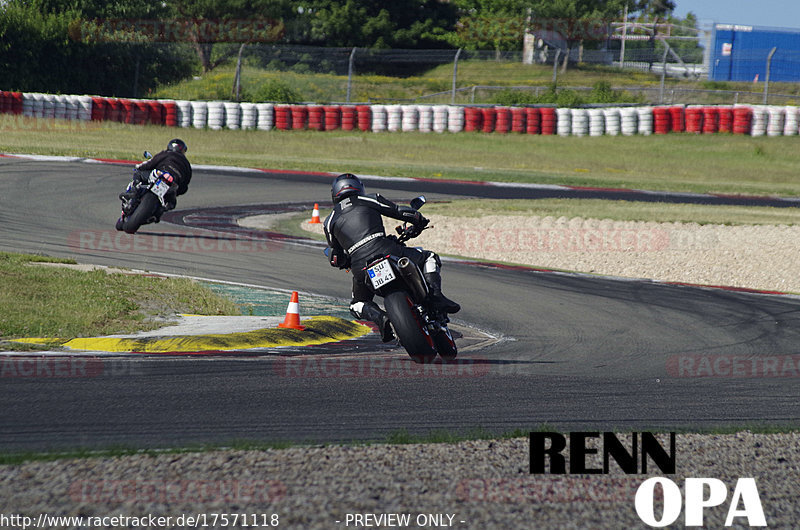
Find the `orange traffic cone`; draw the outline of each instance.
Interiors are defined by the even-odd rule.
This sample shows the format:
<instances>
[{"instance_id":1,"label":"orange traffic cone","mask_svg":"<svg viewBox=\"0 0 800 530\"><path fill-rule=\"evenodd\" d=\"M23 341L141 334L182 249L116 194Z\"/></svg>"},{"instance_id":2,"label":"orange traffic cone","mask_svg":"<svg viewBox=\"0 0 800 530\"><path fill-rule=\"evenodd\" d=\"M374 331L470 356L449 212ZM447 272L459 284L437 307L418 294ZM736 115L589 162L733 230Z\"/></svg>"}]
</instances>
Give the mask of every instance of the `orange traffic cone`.
<instances>
[{"instance_id":1,"label":"orange traffic cone","mask_svg":"<svg viewBox=\"0 0 800 530\"><path fill-rule=\"evenodd\" d=\"M314 206L312 213L312 217L310 221L310 224L320 224L321 222L319 212L319 208L318 203L315 203Z\"/></svg>"},{"instance_id":2,"label":"orange traffic cone","mask_svg":"<svg viewBox=\"0 0 800 530\"><path fill-rule=\"evenodd\" d=\"M278 327L303 330L306 328L300 325L299 304L299 297L297 291L293 291L287 310L284 322L279 324Z\"/></svg>"}]
</instances>

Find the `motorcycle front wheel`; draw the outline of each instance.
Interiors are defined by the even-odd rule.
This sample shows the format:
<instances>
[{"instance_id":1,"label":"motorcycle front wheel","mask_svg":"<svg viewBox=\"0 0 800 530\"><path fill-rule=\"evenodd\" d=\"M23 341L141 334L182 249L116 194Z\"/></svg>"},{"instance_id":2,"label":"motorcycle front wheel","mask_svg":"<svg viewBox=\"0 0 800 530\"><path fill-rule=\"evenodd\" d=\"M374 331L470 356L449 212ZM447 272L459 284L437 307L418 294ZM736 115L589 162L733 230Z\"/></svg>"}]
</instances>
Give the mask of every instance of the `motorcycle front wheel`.
<instances>
[{"instance_id":1,"label":"motorcycle front wheel","mask_svg":"<svg viewBox=\"0 0 800 530\"><path fill-rule=\"evenodd\" d=\"M386 295L384 299L385 308L399 341L413 360L418 363L428 363L435 359L437 352L432 339L425 329L423 323L420 319L408 294L402 291L396 291Z\"/></svg>"},{"instance_id":2,"label":"motorcycle front wheel","mask_svg":"<svg viewBox=\"0 0 800 530\"><path fill-rule=\"evenodd\" d=\"M148 191L143 195L139 204L136 208L125 220L122 225L123 230L129 234L133 234L155 214L160 206L160 201L156 195Z\"/></svg>"}]
</instances>

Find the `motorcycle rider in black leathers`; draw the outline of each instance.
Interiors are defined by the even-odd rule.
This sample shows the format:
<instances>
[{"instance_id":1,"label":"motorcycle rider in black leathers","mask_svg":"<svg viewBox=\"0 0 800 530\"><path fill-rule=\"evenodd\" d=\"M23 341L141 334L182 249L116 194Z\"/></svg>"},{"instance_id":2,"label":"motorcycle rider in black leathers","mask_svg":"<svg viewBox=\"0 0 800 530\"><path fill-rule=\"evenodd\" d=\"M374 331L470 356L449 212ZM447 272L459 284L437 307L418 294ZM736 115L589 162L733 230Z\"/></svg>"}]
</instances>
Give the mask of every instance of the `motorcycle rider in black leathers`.
<instances>
[{"instance_id":1,"label":"motorcycle rider in black leathers","mask_svg":"<svg viewBox=\"0 0 800 530\"><path fill-rule=\"evenodd\" d=\"M169 190L164 198L168 210L173 209L177 203L177 197L186 193L192 177L192 167L185 155L188 148L185 142L178 138L169 141L165 150L158 153L150 159L136 165L137 178L147 183L149 173L154 169L160 170L172 176L172 182ZM117 230L122 230L124 215L116 223ZM124 199L125 192L119 198Z\"/></svg>"},{"instance_id":2,"label":"motorcycle rider in black leathers","mask_svg":"<svg viewBox=\"0 0 800 530\"><path fill-rule=\"evenodd\" d=\"M413 208L396 204L378 194L365 194L364 185L357 176L347 173L338 176L333 182L331 193L334 209L324 222L324 231L331 250L329 256L330 264L341 269L349 268L353 276L352 297L350 311L355 318L373 321L378 326L383 341L387 342L393 338L388 316L373 300L374 294L367 286L365 268L369 259L377 255L390 254L407 257L419 267L428 285L431 304L434 308L446 313L457 313L460 309L459 304L445 297L441 292L440 259L436 253L407 247L385 234L382 215L410 223L420 232L430 221Z\"/></svg>"}]
</instances>

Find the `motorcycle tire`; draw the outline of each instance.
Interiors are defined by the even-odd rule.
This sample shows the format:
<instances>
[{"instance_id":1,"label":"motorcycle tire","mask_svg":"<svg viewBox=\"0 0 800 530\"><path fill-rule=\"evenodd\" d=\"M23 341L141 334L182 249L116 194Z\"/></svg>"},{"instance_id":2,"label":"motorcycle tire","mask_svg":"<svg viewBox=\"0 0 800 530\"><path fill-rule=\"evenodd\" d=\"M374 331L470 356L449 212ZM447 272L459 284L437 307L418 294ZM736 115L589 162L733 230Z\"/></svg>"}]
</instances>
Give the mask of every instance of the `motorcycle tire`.
<instances>
[{"instance_id":1,"label":"motorcycle tire","mask_svg":"<svg viewBox=\"0 0 800 530\"><path fill-rule=\"evenodd\" d=\"M404 291L396 291L385 295L384 300L384 305L396 335L410 357L417 363L428 363L434 360L437 353L431 336L427 333L414 308L413 303Z\"/></svg>"},{"instance_id":2,"label":"motorcycle tire","mask_svg":"<svg viewBox=\"0 0 800 530\"><path fill-rule=\"evenodd\" d=\"M440 330L432 333L432 338L435 346L441 358L445 361L450 361L455 359L457 355L457 347L454 340L449 332L450 331Z\"/></svg>"},{"instance_id":3,"label":"motorcycle tire","mask_svg":"<svg viewBox=\"0 0 800 530\"><path fill-rule=\"evenodd\" d=\"M132 214L128 216L124 222L122 227L125 232L129 234L133 234L149 219L155 215L160 205L160 201L156 195L148 191L143 195L139 204Z\"/></svg>"}]
</instances>

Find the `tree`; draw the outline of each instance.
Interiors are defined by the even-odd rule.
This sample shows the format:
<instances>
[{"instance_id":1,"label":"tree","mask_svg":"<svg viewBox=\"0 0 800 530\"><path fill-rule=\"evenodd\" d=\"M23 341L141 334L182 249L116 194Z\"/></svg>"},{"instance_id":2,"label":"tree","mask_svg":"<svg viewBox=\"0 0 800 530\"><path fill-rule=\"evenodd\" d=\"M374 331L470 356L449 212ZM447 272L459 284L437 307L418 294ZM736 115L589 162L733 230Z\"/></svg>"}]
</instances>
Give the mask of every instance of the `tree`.
<instances>
[{"instance_id":1,"label":"tree","mask_svg":"<svg viewBox=\"0 0 800 530\"><path fill-rule=\"evenodd\" d=\"M526 24L527 0L454 0L453 4L458 8L460 17L455 30L447 35L447 41L457 47L469 49L493 49L498 53L503 50L519 49L522 45Z\"/></svg>"},{"instance_id":2,"label":"tree","mask_svg":"<svg viewBox=\"0 0 800 530\"><path fill-rule=\"evenodd\" d=\"M307 28L303 39L308 43L341 47L406 48L441 46L441 37L455 22L455 7L437 0L395 0L388 2L377 0L300 0L295 2L300 18L300 24Z\"/></svg>"},{"instance_id":3,"label":"tree","mask_svg":"<svg viewBox=\"0 0 800 530\"><path fill-rule=\"evenodd\" d=\"M239 47L228 45L214 56L215 42L239 43L258 41L276 41L282 38L284 30L284 18L293 16L291 0L173 0L163 4L175 18L172 22L176 24L175 31L185 35L197 54L204 72L208 72L235 54Z\"/></svg>"},{"instance_id":4,"label":"tree","mask_svg":"<svg viewBox=\"0 0 800 530\"><path fill-rule=\"evenodd\" d=\"M605 25L621 17L624 9L626 0L532 0L530 3L532 22L535 28L538 24L551 24L559 28L567 44L567 48L562 69L566 70L571 50L577 45L582 45L585 40L598 38L593 29Z\"/></svg>"}]
</instances>

